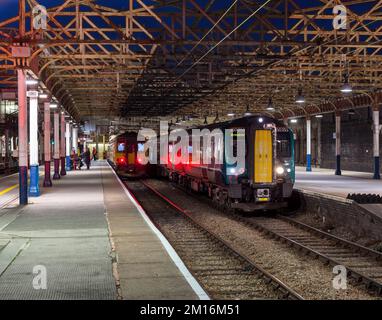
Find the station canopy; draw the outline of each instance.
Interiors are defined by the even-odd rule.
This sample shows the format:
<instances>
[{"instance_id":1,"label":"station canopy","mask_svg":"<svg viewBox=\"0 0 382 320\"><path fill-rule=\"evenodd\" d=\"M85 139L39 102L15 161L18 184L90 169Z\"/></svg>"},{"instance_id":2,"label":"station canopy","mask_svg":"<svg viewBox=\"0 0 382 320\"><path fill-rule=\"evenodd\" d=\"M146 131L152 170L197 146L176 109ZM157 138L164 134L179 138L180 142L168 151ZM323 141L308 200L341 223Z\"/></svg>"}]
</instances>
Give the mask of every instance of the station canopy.
<instances>
[{"instance_id":1,"label":"station canopy","mask_svg":"<svg viewBox=\"0 0 382 320\"><path fill-rule=\"evenodd\" d=\"M150 1L146 0L106 1L77 0L55 1L20 0L18 6L16 1L0 1L2 8L0 27L0 87L3 92L17 89L16 69L22 67L30 70L76 120L81 121L95 117L111 120L133 117L145 121L163 117L189 117L201 119L218 116L222 119L229 113L242 114L246 112L267 114L281 119L379 105L381 80L382 1L354 0L343 1L317 0L224 1L210 0ZM27 48L27 57L21 58L15 53L20 46ZM42 20L43 8L38 5L47 7L47 24ZM345 85L351 86L353 92L343 93L340 89ZM295 103L298 95L303 96L305 103Z\"/></svg>"}]
</instances>

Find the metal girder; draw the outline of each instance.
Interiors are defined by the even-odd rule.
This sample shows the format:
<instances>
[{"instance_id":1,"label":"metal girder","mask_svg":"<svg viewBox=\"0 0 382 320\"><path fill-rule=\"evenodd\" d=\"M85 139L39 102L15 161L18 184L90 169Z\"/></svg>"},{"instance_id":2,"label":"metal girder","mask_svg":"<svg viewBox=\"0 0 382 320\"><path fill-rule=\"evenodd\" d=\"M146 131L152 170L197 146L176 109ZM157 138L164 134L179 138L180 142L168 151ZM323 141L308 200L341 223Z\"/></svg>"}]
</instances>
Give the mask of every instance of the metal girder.
<instances>
[{"instance_id":1,"label":"metal girder","mask_svg":"<svg viewBox=\"0 0 382 320\"><path fill-rule=\"evenodd\" d=\"M119 116L175 116L197 114L201 117L218 112L223 115L230 111L242 113L248 108L253 112L265 112L269 98L272 97L276 116L282 118L363 106L379 100L381 84L382 0L309 0L239 1L227 12L233 1L195 0L161 1L129 0L122 5L113 7L98 4L96 0L66 0L56 7L48 8L48 24L45 30L35 30L32 23L25 23L32 17L31 8L39 4L37 0L27 0L26 13L0 22L0 87L16 87L15 67L22 65L26 69L38 64L42 81L78 119L97 115L112 118ZM336 30L333 26L333 7L341 4L347 8L347 30ZM348 75L355 92L351 96L343 97L339 90L343 82L344 74ZM31 48L31 56L23 59L13 57L11 48L16 45ZM302 106L294 104L294 96L301 87L308 102Z\"/></svg>"}]
</instances>

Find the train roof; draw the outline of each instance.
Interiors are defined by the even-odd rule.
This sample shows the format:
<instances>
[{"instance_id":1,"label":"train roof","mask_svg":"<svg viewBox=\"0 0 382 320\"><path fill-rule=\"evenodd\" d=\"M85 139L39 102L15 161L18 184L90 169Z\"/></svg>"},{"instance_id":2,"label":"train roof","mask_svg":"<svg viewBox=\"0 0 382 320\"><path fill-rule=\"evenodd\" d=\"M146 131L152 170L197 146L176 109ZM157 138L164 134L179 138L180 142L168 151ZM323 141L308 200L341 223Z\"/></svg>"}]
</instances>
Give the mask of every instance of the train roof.
<instances>
[{"instance_id":1,"label":"train roof","mask_svg":"<svg viewBox=\"0 0 382 320\"><path fill-rule=\"evenodd\" d=\"M262 118L263 120L262 124L273 123L278 127L288 128L287 127L283 122L282 122L274 118L266 116L260 115L255 115L251 116L248 116L223 122L216 123L200 126L188 128L188 130L197 129L204 129L204 128L208 129L223 128L236 127L245 126L253 124L257 124L259 123L259 119Z\"/></svg>"}]
</instances>

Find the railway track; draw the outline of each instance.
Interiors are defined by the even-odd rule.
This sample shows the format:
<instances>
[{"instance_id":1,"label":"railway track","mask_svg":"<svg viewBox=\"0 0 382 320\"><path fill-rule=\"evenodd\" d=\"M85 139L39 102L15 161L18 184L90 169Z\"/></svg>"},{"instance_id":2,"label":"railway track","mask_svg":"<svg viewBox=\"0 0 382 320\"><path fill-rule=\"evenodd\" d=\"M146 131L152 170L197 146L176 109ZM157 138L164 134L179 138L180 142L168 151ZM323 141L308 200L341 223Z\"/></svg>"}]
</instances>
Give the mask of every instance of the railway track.
<instances>
[{"instance_id":1,"label":"railway track","mask_svg":"<svg viewBox=\"0 0 382 320\"><path fill-rule=\"evenodd\" d=\"M236 216L235 218L246 224L251 226L275 239L287 244L300 250L304 253L333 266L340 265L345 266L347 271L347 275L353 279L356 283L365 285L366 289L382 295L382 255L381 253L327 233L287 217L282 216L270 217L252 217Z\"/></svg>"},{"instance_id":2,"label":"railway track","mask_svg":"<svg viewBox=\"0 0 382 320\"><path fill-rule=\"evenodd\" d=\"M298 293L245 256L239 253L235 249L216 234L208 230L169 200L141 181L130 181L124 183L145 210L153 222L174 247L184 262L212 299L289 299L294 300L303 299Z\"/></svg>"}]
</instances>

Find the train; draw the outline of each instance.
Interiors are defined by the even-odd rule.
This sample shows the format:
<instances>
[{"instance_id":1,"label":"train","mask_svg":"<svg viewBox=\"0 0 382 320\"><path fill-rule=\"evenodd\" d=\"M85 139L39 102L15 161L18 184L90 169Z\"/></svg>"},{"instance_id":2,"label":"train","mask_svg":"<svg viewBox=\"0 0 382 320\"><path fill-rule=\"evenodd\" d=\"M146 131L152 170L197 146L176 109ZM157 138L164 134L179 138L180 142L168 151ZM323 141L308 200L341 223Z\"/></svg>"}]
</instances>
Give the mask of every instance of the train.
<instances>
[{"instance_id":1,"label":"train","mask_svg":"<svg viewBox=\"0 0 382 320\"><path fill-rule=\"evenodd\" d=\"M140 159L138 158L138 154L141 149L144 148L144 144L137 141L137 133L131 132L127 132L111 138L109 144L107 153L108 161L110 164L121 178L131 179L136 178L141 178L147 176L148 166L140 163Z\"/></svg>"},{"instance_id":2,"label":"train","mask_svg":"<svg viewBox=\"0 0 382 320\"><path fill-rule=\"evenodd\" d=\"M217 207L227 210L250 212L261 210L280 210L287 208L292 195L295 179L294 142L293 132L282 122L267 116L258 115L235 119L230 121L191 128L186 130L189 140L187 147L190 154L200 154L200 160L194 163L190 156L182 157L182 149L176 147L179 142L179 138L171 139L171 134L168 143L167 161L158 161L154 170L151 164L147 167L141 160L147 152L144 143L137 143L137 134L128 136L133 140L133 150L139 151L130 156L133 164L146 173L141 176L155 176L161 178L166 178L191 192L207 195ZM217 161L218 155L225 155L229 144L233 151L237 153L239 134L245 142L244 161L240 167L233 165L223 156L221 161ZM229 132L229 136L223 134L221 139L211 138L207 149L202 137L201 143L193 145L195 130L213 132L219 129L222 133ZM116 151L112 162L117 164L117 168L121 169L122 164L125 171L127 167L120 159L124 156ZM211 160L205 162L203 155L207 151L211 156ZM159 154L161 137L156 137L158 145L156 149ZM125 135L120 135L121 142L125 140ZM183 161L174 161L177 157Z\"/></svg>"}]
</instances>

